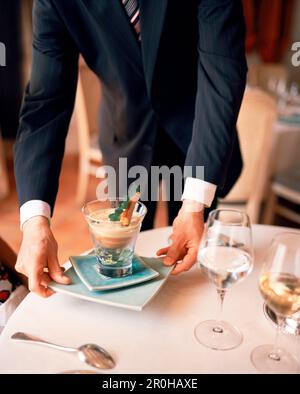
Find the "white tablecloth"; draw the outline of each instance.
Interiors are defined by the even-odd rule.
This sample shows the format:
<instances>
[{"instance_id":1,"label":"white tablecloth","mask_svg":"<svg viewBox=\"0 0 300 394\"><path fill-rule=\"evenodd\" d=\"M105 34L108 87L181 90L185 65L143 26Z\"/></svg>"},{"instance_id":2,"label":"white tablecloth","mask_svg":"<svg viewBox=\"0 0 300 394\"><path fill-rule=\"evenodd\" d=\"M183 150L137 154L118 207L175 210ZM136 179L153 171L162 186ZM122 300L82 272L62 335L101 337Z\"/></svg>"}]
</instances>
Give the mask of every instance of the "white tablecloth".
<instances>
[{"instance_id":1,"label":"white tablecloth","mask_svg":"<svg viewBox=\"0 0 300 394\"><path fill-rule=\"evenodd\" d=\"M245 281L231 289L225 299L224 317L240 328L244 336L243 343L236 349L224 352L214 351L200 345L194 338L194 327L201 321L215 317L218 310L218 301L215 288L202 275L196 266L186 274L170 277L160 292L142 312L119 309L85 301L63 295L57 294L46 300L30 293L15 312L0 337L0 373L55 373L66 370L91 368L86 366L73 355L37 346L12 342L9 337L16 331L24 331L67 346L75 346L91 342L97 343L107 349L115 359L118 366L110 372L121 373L256 373L249 357L251 350L257 345L273 342L275 334L274 326L265 318L262 307L263 302L258 290L257 283L262 254L275 234L286 229L278 227L257 225L253 227L255 250L255 268L252 273ZM137 250L141 255L153 256L155 251L166 243L171 228L165 228L141 233L138 242ZM281 338L282 344L298 357L299 349L297 338L286 335Z\"/></svg>"}]
</instances>

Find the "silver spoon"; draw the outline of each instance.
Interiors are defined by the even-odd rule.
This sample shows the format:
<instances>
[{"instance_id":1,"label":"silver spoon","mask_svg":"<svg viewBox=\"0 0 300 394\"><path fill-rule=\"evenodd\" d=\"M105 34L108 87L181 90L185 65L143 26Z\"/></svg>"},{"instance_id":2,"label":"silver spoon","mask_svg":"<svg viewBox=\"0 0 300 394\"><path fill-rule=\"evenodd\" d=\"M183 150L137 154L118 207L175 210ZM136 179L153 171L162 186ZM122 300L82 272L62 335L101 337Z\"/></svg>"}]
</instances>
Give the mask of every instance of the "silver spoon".
<instances>
[{"instance_id":1,"label":"silver spoon","mask_svg":"<svg viewBox=\"0 0 300 394\"><path fill-rule=\"evenodd\" d=\"M83 345L78 348L67 347L51 343L43 340L34 336L21 332L17 332L11 336L11 339L21 342L32 343L45 346L63 351L77 353L80 360L96 368L103 369L110 369L114 367L115 363L113 359L109 353L104 349L97 345L93 344L87 344Z\"/></svg>"}]
</instances>

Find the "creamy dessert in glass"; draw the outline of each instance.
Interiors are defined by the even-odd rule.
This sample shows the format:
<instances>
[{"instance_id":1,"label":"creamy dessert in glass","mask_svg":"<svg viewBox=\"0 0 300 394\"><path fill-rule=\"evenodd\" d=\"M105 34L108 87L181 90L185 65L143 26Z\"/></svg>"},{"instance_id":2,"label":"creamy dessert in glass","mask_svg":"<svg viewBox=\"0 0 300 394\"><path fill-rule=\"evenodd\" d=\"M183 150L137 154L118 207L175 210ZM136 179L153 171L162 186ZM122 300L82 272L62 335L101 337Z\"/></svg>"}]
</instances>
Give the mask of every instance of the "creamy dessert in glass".
<instances>
[{"instance_id":1,"label":"creamy dessert in glass","mask_svg":"<svg viewBox=\"0 0 300 394\"><path fill-rule=\"evenodd\" d=\"M135 202L133 212L131 212L129 220L125 221L114 217L116 210L125 203L121 200L96 200L86 203L82 210L89 227L92 238L95 248L95 253L99 261L99 270L100 274L110 277L120 277L132 274L132 261L136 240L139 233L143 219L147 211L145 205L138 201Z\"/></svg>"}]
</instances>

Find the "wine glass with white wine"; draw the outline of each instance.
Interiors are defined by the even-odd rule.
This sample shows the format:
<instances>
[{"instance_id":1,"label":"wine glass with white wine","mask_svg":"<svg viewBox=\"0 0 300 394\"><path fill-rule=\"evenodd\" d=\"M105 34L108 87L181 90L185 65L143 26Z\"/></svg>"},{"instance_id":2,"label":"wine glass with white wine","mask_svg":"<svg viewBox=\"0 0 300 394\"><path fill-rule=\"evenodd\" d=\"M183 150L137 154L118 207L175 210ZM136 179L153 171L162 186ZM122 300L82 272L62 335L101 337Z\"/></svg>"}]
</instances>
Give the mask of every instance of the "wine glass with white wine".
<instances>
[{"instance_id":1,"label":"wine glass with white wine","mask_svg":"<svg viewBox=\"0 0 300 394\"><path fill-rule=\"evenodd\" d=\"M275 236L269 249L266 254L261 274L259 280L259 289L268 307L277 315L277 330L275 344L260 345L252 351L251 358L253 365L260 371L266 373L297 373L299 370L299 365L296 359L288 352L277 345L280 331L285 319L300 311L300 233L292 232L285 232Z\"/></svg>"},{"instance_id":2,"label":"wine glass with white wine","mask_svg":"<svg viewBox=\"0 0 300 394\"><path fill-rule=\"evenodd\" d=\"M253 264L253 252L251 226L249 218L246 214L237 210L225 209L213 210L209 215L205 234L198 253L198 261L201 267L215 285L220 299L220 314L217 320L208 320L200 323L195 329L195 338L202 344L210 348L217 350L228 350L237 347L242 341L243 337L239 330L227 322L222 320L223 303L226 292L233 285L241 281L251 272Z\"/></svg>"}]
</instances>

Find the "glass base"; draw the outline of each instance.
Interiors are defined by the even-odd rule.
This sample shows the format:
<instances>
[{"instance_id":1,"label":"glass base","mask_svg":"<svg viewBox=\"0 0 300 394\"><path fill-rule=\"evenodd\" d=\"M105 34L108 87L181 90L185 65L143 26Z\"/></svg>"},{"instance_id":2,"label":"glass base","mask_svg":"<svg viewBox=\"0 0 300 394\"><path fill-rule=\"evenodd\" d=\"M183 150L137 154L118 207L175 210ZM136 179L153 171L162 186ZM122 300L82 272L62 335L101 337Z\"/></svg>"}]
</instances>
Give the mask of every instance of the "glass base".
<instances>
[{"instance_id":1,"label":"glass base","mask_svg":"<svg viewBox=\"0 0 300 394\"><path fill-rule=\"evenodd\" d=\"M236 328L225 321L207 320L197 325L194 331L195 337L199 343L205 346L215 350L228 350L233 349L237 347L242 343L243 337L240 331Z\"/></svg>"},{"instance_id":2,"label":"glass base","mask_svg":"<svg viewBox=\"0 0 300 394\"><path fill-rule=\"evenodd\" d=\"M132 274L132 264L130 263L129 265L125 266L117 266L117 267L102 265L100 262L98 266L98 271L100 274L105 276L109 278L115 278L127 276Z\"/></svg>"},{"instance_id":3,"label":"glass base","mask_svg":"<svg viewBox=\"0 0 300 394\"><path fill-rule=\"evenodd\" d=\"M115 278L127 276L132 274L132 270L133 248L116 249L100 248L101 247L95 249L95 253L98 259L99 263L98 270L100 274L110 278Z\"/></svg>"},{"instance_id":4,"label":"glass base","mask_svg":"<svg viewBox=\"0 0 300 394\"><path fill-rule=\"evenodd\" d=\"M287 373L285 374L299 373L300 368L299 364L295 358L289 353L283 349L279 348L274 351L274 345L262 345L257 347L252 351L251 355L251 359L252 363L259 372L266 373Z\"/></svg>"}]
</instances>

